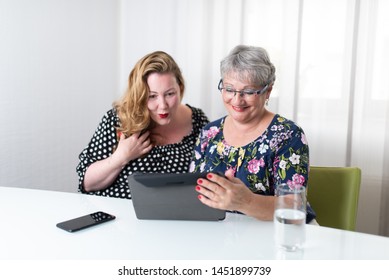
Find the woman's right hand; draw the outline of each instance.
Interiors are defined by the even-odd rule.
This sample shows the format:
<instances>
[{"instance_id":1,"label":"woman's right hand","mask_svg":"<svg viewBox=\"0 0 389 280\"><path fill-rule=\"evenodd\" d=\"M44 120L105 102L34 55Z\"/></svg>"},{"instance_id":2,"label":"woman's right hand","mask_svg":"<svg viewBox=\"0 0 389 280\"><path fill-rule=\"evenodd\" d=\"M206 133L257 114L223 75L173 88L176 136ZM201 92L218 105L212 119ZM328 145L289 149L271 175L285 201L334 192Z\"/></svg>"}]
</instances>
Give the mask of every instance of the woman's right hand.
<instances>
[{"instance_id":1,"label":"woman's right hand","mask_svg":"<svg viewBox=\"0 0 389 280\"><path fill-rule=\"evenodd\" d=\"M142 134L140 132L132 134L131 136L126 138L126 137L122 132L120 135L118 146L113 155L116 159L123 167L130 161L141 157L149 152L153 147L149 137L150 135L149 131L147 131Z\"/></svg>"}]
</instances>

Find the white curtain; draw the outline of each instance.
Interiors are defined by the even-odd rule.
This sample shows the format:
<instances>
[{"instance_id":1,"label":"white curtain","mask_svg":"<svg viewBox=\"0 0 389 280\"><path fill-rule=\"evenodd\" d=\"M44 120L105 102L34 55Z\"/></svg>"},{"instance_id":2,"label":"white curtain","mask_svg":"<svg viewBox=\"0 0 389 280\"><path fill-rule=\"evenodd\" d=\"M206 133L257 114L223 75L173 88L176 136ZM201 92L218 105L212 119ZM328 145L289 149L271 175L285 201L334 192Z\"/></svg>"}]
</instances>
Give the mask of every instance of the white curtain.
<instances>
[{"instance_id":1,"label":"white curtain","mask_svg":"<svg viewBox=\"0 0 389 280\"><path fill-rule=\"evenodd\" d=\"M125 85L129 70L140 56L157 49L165 50L174 56L183 70L187 83L186 102L203 108L212 120L222 116L225 112L216 88L219 77L219 62L236 44L247 44L261 46L267 49L277 68L277 81L270 100L270 109L294 120L304 128L309 140L312 165L331 166L359 166L362 170L362 186L360 195L357 230L364 232L389 236L389 188L387 171L389 166L389 122L388 118L389 80L388 72L389 58L389 17L389 1L383 0L166 0L162 1L154 0L135 1L123 0L121 4L121 73L122 85Z\"/></svg>"}]
</instances>

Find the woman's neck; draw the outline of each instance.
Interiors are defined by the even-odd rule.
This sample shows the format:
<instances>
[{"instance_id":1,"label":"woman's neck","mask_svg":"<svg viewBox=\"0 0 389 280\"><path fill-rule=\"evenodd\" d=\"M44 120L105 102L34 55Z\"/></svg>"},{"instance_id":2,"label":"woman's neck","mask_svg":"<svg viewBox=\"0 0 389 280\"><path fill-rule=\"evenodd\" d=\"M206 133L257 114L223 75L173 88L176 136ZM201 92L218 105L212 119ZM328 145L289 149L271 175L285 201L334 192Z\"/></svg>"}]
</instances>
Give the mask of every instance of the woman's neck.
<instances>
[{"instance_id":1,"label":"woman's neck","mask_svg":"<svg viewBox=\"0 0 389 280\"><path fill-rule=\"evenodd\" d=\"M235 121L235 120L228 116L225 121L225 124L223 132L227 143L233 146L244 146L248 144L256 139L264 133L270 124L275 114L266 110L265 110L263 114L260 118L257 118L252 121L244 123Z\"/></svg>"},{"instance_id":2,"label":"woman's neck","mask_svg":"<svg viewBox=\"0 0 389 280\"><path fill-rule=\"evenodd\" d=\"M170 144L179 143L185 136L189 135L192 129L192 112L190 108L186 106L182 106L178 111L175 118L167 125L156 125L150 130L151 134L152 141L157 145L161 146Z\"/></svg>"}]
</instances>

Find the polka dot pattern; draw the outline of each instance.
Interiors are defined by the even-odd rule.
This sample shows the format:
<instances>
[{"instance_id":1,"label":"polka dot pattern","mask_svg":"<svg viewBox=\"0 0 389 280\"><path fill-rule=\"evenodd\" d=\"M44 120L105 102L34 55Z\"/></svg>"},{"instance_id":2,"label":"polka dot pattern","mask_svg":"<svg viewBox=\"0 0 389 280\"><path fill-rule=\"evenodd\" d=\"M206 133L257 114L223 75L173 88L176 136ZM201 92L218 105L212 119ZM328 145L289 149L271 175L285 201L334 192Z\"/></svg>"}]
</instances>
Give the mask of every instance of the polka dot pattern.
<instances>
[{"instance_id":1,"label":"polka dot pattern","mask_svg":"<svg viewBox=\"0 0 389 280\"><path fill-rule=\"evenodd\" d=\"M145 173L184 173L189 171L189 167L192 157L194 145L202 127L208 123L209 121L202 110L186 105L192 109L192 130L190 134L184 137L180 143L170 144L163 146L157 146L152 149L150 153L145 156L129 162L121 172L113 184L103 190L89 193L90 194L130 199L131 195L127 180L129 175L136 172ZM92 163L109 157L117 146L116 129L119 125L119 119L116 113L115 109L110 109L103 117L87 147L83 150L79 156L80 161L76 169L79 177L79 190L83 193L87 193L83 188L83 182L86 170Z\"/></svg>"}]
</instances>

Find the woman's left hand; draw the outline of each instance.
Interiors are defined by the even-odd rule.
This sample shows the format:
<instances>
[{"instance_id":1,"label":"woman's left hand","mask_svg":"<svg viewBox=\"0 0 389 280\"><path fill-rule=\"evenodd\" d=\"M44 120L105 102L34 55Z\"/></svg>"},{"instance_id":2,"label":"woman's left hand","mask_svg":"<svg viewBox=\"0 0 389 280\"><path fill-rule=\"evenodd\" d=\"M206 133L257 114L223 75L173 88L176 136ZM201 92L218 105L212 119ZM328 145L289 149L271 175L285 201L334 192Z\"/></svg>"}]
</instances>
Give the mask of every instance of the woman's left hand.
<instances>
[{"instance_id":1,"label":"woman's left hand","mask_svg":"<svg viewBox=\"0 0 389 280\"><path fill-rule=\"evenodd\" d=\"M202 203L210 207L225 210L245 212L245 207L249 206L254 194L245 185L239 178L235 178L232 170L228 170L225 174L226 178L214 173L208 173L205 179L201 178L197 180L196 190L199 194L198 197Z\"/></svg>"}]
</instances>

